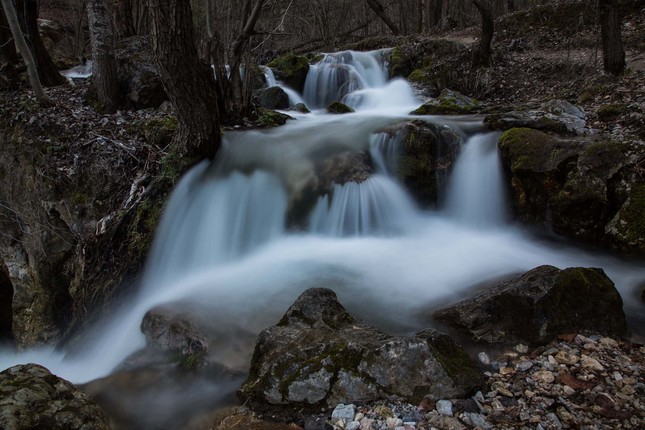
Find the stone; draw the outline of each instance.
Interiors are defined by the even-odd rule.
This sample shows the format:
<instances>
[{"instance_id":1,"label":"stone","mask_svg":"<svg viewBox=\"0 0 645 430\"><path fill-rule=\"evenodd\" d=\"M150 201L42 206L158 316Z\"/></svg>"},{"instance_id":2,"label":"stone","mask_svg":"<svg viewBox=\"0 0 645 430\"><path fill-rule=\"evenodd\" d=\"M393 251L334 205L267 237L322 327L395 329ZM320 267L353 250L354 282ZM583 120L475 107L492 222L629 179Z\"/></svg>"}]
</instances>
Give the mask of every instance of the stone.
<instances>
[{"instance_id":1,"label":"stone","mask_svg":"<svg viewBox=\"0 0 645 430\"><path fill-rule=\"evenodd\" d=\"M452 403L448 400L439 400L436 405L436 409L439 413L440 414L446 416L453 416L453 408Z\"/></svg>"},{"instance_id":2,"label":"stone","mask_svg":"<svg viewBox=\"0 0 645 430\"><path fill-rule=\"evenodd\" d=\"M274 72L277 79L281 81L290 88L292 88L302 94L309 69L309 60L305 57L289 53L274 59L268 65Z\"/></svg>"},{"instance_id":3,"label":"stone","mask_svg":"<svg viewBox=\"0 0 645 430\"><path fill-rule=\"evenodd\" d=\"M240 395L243 399L266 404L317 405L333 406L340 398L347 402L367 402L394 397L418 403L425 395L459 397L468 395L479 387L483 378L467 354L448 337L434 330L426 330L411 337L389 336L351 316L338 301L332 290L318 288L305 291L288 310L276 326L266 329L259 335L247 381L241 386Z\"/></svg>"},{"instance_id":4,"label":"stone","mask_svg":"<svg viewBox=\"0 0 645 430\"><path fill-rule=\"evenodd\" d=\"M480 107L480 103L476 100L455 91L448 89L443 89L438 98L424 104L420 107L409 113L412 115L452 115L456 114L460 115L476 113Z\"/></svg>"},{"instance_id":5,"label":"stone","mask_svg":"<svg viewBox=\"0 0 645 430\"><path fill-rule=\"evenodd\" d=\"M521 372L525 372L532 368L534 365L535 364L531 361L525 361L518 363L516 366L516 370Z\"/></svg>"},{"instance_id":6,"label":"stone","mask_svg":"<svg viewBox=\"0 0 645 430\"><path fill-rule=\"evenodd\" d=\"M584 368L586 368L598 371L604 371L604 366L597 360L587 355L583 354L580 359L581 365Z\"/></svg>"},{"instance_id":7,"label":"stone","mask_svg":"<svg viewBox=\"0 0 645 430\"><path fill-rule=\"evenodd\" d=\"M205 335L201 334L192 322L187 319L167 311L163 308L154 308L146 313L141 324L141 331L145 335L147 344L161 351L172 351L187 355L203 353L205 354L208 350L208 342Z\"/></svg>"},{"instance_id":8,"label":"stone","mask_svg":"<svg viewBox=\"0 0 645 430\"><path fill-rule=\"evenodd\" d=\"M145 36L133 36L121 40L115 54L118 65L118 78L120 86L125 89L128 100L138 109L142 109L160 106L168 97L163 87L159 70L154 61L151 44L149 38Z\"/></svg>"},{"instance_id":9,"label":"stone","mask_svg":"<svg viewBox=\"0 0 645 430\"><path fill-rule=\"evenodd\" d=\"M264 108L269 109L285 109L289 108L289 98L286 92L282 88L278 86L261 89L256 92L256 96L258 100L259 105Z\"/></svg>"},{"instance_id":10,"label":"stone","mask_svg":"<svg viewBox=\"0 0 645 430\"><path fill-rule=\"evenodd\" d=\"M97 430L109 430L110 426L107 418L102 409L91 400L88 395L80 391L71 383L52 374L44 367L34 364L26 364L12 367L0 372L0 428L10 430L34 429Z\"/></svg>"},{"instance_id":11,"label":"stone","mask_svg":"<svg viewBox=\"0 0 645 430\"><path fill-rule=\"evenodd\" d=\"M494 428L486 419L483 415L474 413L465 413L465 418L472 426L482 428L480 429L489 430Z\"/></svg>"},{"instance_id":12,"label":"stone","mask_svg":"<svg viewBox=\"0 0 645 430\"><path fill-rule=\"evenodd\" d=\"M554 358L559 364L572 365L576 364L580 359L579 357L573 354L566 353L565 351L559 351Z\"/></svg>"},{"instance_id":13,"label":"stone","mask_svg":"<svg viewBox=\"0 0 645 430\"><path fill-rule=\"evenodd\" d=\"M336 101L334 101L328 105L326 109L328 113L333 114L343 114L355 112L356 111L352 108L340 102Z\"/></svg>"},{"instance_id":14,"label":"stone","mask_svg":"<svg viewBox=\"0 0 645 430\"><path fill-rule=\"evenodd\" d=\"M354 404L348 404L346 405L341 403L336 406L332 412L331 417L334 422L340 419L344 420L348 422L353 421L356 413L356 408Z\"/></svg>"},{"instance_id":15,"label":"stone","mask_svg":"<svg viewBox=\"0 0 645 430\"><path fill-rule=\"evenodd\" d=\"M524 127L547 132L551 132L565 134L588 134L592 131L586 127L587 115L578 107L564 100L552 100L545 104L536 110L517 111L504 113L497 113L489 115L484 118L484 122L487 127L492 130L496 130L505 131L512 128Z\"/></svg>"},{"instance_id":16,"label":"stone","mask_svg":"<svg viewBox=\"0 0 645 430\"><path fill-rule=\"evenodd\" d=\"M531 374L531 377L534 381L546 384L550 384L554 382L555 381L555 377L552 372L545 370L541 370Z\"/></svg>"},{"instance_id":17,"label":"stone","mask_svg":"<svg viewBox=\"0 0 645 430\"><path fill-rule=\"evenodd\" d=\"M481 352L478 354L478 358L480 362L480 363L486 366L490 365L490 359L486 353L485 352Z\"/></svg>"},{"instance_id":18,"label":"stone","mask_svg":"<svg viewBox=\"0 0 645 430\"><path fill-rule=\"evenodd\" d=\"M435 312L435 318L467 333L475 340L492 343L513 343L519 341L534 345L545 344L556 337L560 333L570 331L595 331L616 335L622 335L626 329L625 315L622 308L622 300L612 281L607 277L602 269L592 268L570 268L561 270L552 266L540 266L516 278L484 291L471 298Z\"/></svg>"}]
</instances>

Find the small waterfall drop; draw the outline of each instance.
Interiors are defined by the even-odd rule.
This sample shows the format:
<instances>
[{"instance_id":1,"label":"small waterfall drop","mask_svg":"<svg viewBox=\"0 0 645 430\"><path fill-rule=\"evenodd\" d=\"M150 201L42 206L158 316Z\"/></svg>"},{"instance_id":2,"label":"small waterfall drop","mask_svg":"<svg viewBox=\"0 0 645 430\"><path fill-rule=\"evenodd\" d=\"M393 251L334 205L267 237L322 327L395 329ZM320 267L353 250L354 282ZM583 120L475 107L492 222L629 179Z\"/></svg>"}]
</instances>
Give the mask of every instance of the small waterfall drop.
<instances>
[{"instance_id":1,"label":"small waterfall drop","mask_svg":"<svg viewBox=\"0 0 645 430\"><path fill-rule=\"evenodd\" d=\"M380 175L373 175L367 180L361 183L350 182L343 185L335 185L331 197L325 196L320 198L312 213L310 220L310 231L315 233L336 236L392 235L401 232L403 227L415 214L415 206L403 189L390 179Z\"/></svg>"},{"instance_id":2,"label":"small waterfall drop","mask_svg":"<svg viewBox=\"0 0 645 430\"><path fill-rule=\"evenodd\" d=\"M337 53L324 54L323 58L319 63L311 65L305 84L304 99L307 105L316 108L323 108L334 101L342 101L346 95L361 89L381 87L386 85L388 72L383 58L384 50L367 52L346 51Z\"/></svg>"},{"instance_id":3,"label":"small waterfall drop","mask_svg":"<svg viewBox=\"0 0 645 430\"><path fill-rule=\"evenodd\" d=\"M274 74L270 67L266 66L261 66L264 75L267 88L278 86L288 95L289 99L289 103L291 106L295 105L299 103L304 103L303 99L298 92L280 82L276 79Z\"/></svg>"},{"instance_id":4,"label":"small waterfall drop","mask_svg":"<svg viewBox=\"0 0 645 430\"><path fill-rule=\"evenodd\" d=\"M381 132L372 135L370 138L370 146L369 148L370 156L375 167L376 172L391 177L395 175L398 168L399 158L403 153L404 149L401 132L395 132L393 135L387 132Z\"/></svg>"},{"instance_id":5,"label":"small waterfall drop","mask_svg":"<svg viewBox=\"0 0 645 430\"><path fill-rule=\"evenodd\" d=\"M502 168L496 144L500 133L475 134L464 143L463 149L456 163L448 182L445 213L450 218L472 227L491 227L503 225L508 219L507 207Z\"/></svg>"}]
</instances>

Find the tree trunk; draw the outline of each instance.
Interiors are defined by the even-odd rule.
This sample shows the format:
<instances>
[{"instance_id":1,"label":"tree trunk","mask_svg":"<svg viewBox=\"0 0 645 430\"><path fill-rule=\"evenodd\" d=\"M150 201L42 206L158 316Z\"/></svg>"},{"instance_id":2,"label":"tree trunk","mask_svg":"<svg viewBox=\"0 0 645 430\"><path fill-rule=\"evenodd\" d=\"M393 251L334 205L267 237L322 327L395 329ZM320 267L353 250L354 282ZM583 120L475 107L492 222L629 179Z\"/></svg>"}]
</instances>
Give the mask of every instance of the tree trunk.
<instances>
[{"instance_id":1,"label":"tree trunk","mask_svg":"<svg viewBox=\"0 0 645 430\"><path fill-rule=\"evenodd\" d=\"M448 12L449 4L448 0L442 0L441 9L441 30L445 30L448 29L448 16L449 16Z\"/></svg>"},{"instance_id":2,"label":"tree trunk","mask_svg":"<svg viewBox=\"0 0 645 430\"><path fill-rule=\"evenodd\" d=\"M219 148L221 139L219 116L215 91L215 84L211 68L200 61L195 43L190 0L147 0L151 19L151 32L153 49L165 89L178 115L179 127L175 142L179 150L189 156L212 158Z\"/></svg>"},{"instance_id":3,"label":"tree trunk","mask_svg":"<svg viewBox=\"0 0 645 430\"><path fill-rule=\"evenodd\" d=\"M139 35L145 35L149 34L149 15L147 5L145 0L114 0L114 17L113 21L115 26L115 33L118 39Z\"/></svg>"},{"instance_id":4,"label":"tree trunk","mask_svg":"<svg viewBox=\"0 0 645 430\"><path fill-rule=\"evenodd\" d=\"M626 68L625 57L625 53L621 37L621 19L618 2L617 0L599 0L599 17L601 28L601 34L603 53L603 60L604 70L609 73L616 75L622 74Z\"/></svg>"},{"instance_id":5,"label":"tree trunk","mask_svg":"<svg viewBox=\"0 0 645 430\"><path fill-rule=\"evenodd\" d=\"M47 87L60 85L65 83L66 79L60 74L45 46L40 35L37 22L39 11L39 4L38 0L15 0L19 20L23 32L26 36L28 45L35 60L39 77L42 84Z\"/></svg>"},{"instance_id":6,"label":"tree trunk","mask_svg":"<svg viewBox=\"0 0 645 430\"><path fill-rule=\"evenodd\" d=\"M0 0L5 13L6 18L12 33L16 47L20 53L27 67L28 75L31 86L37 98L41 104L48 105L52 103L51 99L46 95L43 89L38 75L37 66L20 27L17 14L13 4L11 0Z\"/></svg>"},{"instance_id":7,"label":"tree trunk","mask_svg":"<svg viewBox=\"0 0 645 430\"><path fill-rule=\"evenodd\" d=\"M123 101L117 78L117 65L114 53L115 43L110 15L107 7L106 0L89 0L87 7L91 41L93 66L92 80L93 88L96 92L96 98L105 112L113 113L120 107Z\"/></svg>"},{"instance_id":8,"label":"tree trunk","mask_svg":"<svg viewBox=\"0 0 645 430\"><path fill-rule=\"evenodd\" d=\"M396 25L388 16L385 12L384 7L376 0L367 0L368 6L377 14L390 30L393 35L399 35L400 31Z\"/></svg>"},{"instance_id":9,"label":"tree trunk","mask_svg":"<svg viewBox=\"0 0 645 430\"><path fill-rule=\"evenodd\" d=\"M507 6L508 12L513 12L516 10L515 5L515 4L514 0L507 0Z\"/></svg>"},{"instance_id":10,"label":"tree trunk","mask_svg":"<svg viewBox=\"0 0 645 430\"><path fill-rule=\"evenodd\" d=\"M483 0L472 0L472 1L479 11L482 19L482 33L480 41L473 53L473 59L472 63L473 67L490 66L491 49L491 45L494 33L494 23L492 11L492 7L489 1Z\"/></svg>"},{"instance_id":11,"label":"tree trunk","mask_svg":"<svg viewBox=\"0 0 645 430\"><path fill-rule=\"evenodd\" d=\"M4 9L0 8L0 68L8 79L9 83L12 87L17 87L19 83L19 79L15 67L19 60L18 53L16 52L15 45L13 42L13 37L4 13Z\"/></svg>"}]
</instances>

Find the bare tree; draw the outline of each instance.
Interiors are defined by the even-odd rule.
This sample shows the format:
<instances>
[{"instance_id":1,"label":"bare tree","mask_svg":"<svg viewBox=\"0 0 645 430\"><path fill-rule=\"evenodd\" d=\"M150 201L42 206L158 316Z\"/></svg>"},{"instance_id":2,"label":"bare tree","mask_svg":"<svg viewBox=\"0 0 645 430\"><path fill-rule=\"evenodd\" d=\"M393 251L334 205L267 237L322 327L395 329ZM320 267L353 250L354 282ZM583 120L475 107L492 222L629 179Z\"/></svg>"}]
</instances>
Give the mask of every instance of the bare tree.
<instances>
[{"instance_id":1,"label":"bare tree","mask_svg":"<svg viewBox=\"0 0 645 430\"><path fill-rule=\"evenodd\" d=\"M599 0L598 7L598 11L601 29L601 34L603 53L603 60L604 70L615 75L618 75L624 72L626 66L625 59L625 53L621 37L621 19L619 7L619 2L616 0Z\"/></svg>"},{"instance_id":2,"label":"bare tree","mask_svg":"<svg viewBox=\"0 0 645 430\"><path fill-rule=\"evenodd\" d=\"M0 69L8 80L10 85L17 86L19 82L18 76L15 67L19 60L13 40L13 37L5 16L4 11L1 7L0 10Z\"/></svg>"},{"instance_id":3,"label":"bare tree","mask_svg":"<svg viewBox=\"0 0 645 430\"><path fill-rule=\"evenodd\" d=\"M20 24L28 46L34 59L39 77L42 84L47 87L64 84L66 80L59 72L47 50L43 42L38 29L39 4L39 0L15 0L17 15Z\"/></svg>"},{"instance_id":4,"label":"bare tree","mask_svg":"<svg viewBox=\"0 0 645 430\"><path fill-rule=\"evenodd\" d=\"M482 34L478 45L473 52L473 59L472 61L473 67L490 66L491 47L494 31L494 23L492 11L492 6L489 0L472 0L473 3L479 11L482 19Z\"/></svg>"},{"instance_id":5,"label":"bare tree","mask_svg":"<svg viewBox=\"0 0 645 430\"><path fill-rule=\"evenodd\" d=\"M115 112L121 105L123 101L122 95L118 84L116 59L114 54L115 43L111 19L106 0L89 0L87 5L88 13L88 21L90 29L90 39L92 47L93 70L92 77L92 83L98 101L105 112Z\"/></svg>"},{"instance_id":6,"label":"bare tree","mask_svg":"<svg viewBox=\"0 0 645 430\"><path fill-rule=\"evenodd\" d=\"M19 24L17 13L11 0L0 0L5 13L6 18L12 33L17 50L19 51L26 65L29 79L32 88L37 98L41 104L48 105L52 103L51 99L46 95L42 87L38 73L36 63L26 41Z\"/></svg>"},{"instance_id":7,"label":"bare tree","mask_svg":"<svg viewBox=\"0 0 645 430\"><path fill-rule=\"evenodd\" d=\"M177 113L180 127L175 138L175 144L179 151L191 157L212 158L219 148L221 140L219 114L213 74L210 66L201 62L198 55L194 37L193 16L189 0L147 0L151 21L151 32L153 49L161 74L164 87Z\"/></svg>"},{"instance_id":8,"label":"bare tree","mask_svg":"<svg viewBox=\"0 0 645 430\"><path fill-rule=\"evenodd\" d=\"M376 14L387 26L394 35L400 35L400 30L387 14L384 7L380 3L378 0L366 0L368 5Z\"/></svg>"}]
</instances>

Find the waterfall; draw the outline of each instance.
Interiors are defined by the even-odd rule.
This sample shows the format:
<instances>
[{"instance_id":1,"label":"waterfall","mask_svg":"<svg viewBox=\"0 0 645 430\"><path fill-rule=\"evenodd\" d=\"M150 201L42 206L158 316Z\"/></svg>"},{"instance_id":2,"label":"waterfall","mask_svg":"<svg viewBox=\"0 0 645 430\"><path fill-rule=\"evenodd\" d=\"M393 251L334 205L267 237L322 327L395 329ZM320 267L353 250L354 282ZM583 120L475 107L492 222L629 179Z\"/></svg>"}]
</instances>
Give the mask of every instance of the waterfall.
<instances>
[{"instance_id":1,"label":"waterfall","mask_svg":"<svg viewBox=\"0 0 645 430\"><path fill-rule=\"evenodd\" d=\"M500 133L487 133L483 134L476 134L465 142L462 153L456 163L448 183L445 212L448 217L473 227L490 227L503 225L507 220L507 207L502 168L496 144Z\"/></svg>"},{"instance_id":2,"label":"waterfall","mask_svg":"<svg viewBox=\"0 0 645 430\"><path fill-rule=\"evenodd\" d=\"M141 285L131 302L85 333L82 352L46 348L22 352L0 349L0 370L20 362L38 362L72 382L83 382L108 375L127 357L145 344L139 328L144 313L161 303L170 306L188 303L253 335L277 320L305 287L331 286L346 306L359 317L393 332L410 333L426 328L417 316L450 297L461 294L483 281L496 279L541 265L603 267L625 298L633 296L636 286L645 280L645 268L601 255L595 255L560 244L554 246L537 241L509 222L495 133L481 133L480 122L433 118L472 136L466 142L447 182L445 205L440 212L420 211L396 179L398 160L405 149L401 133L385 133L390 126L410 119L408 113L418 106L407 81L400 79L388 80L383 51L327 53L319 63L311 66L303 97L311 108L322 108L339 99L358 110L352 115L331 115L319 111L271 130L225 131L223 145L213 163L198 164L178 183L159 224ZM322 197L315 167L337 152L368 153L374 174L361 183L336 184ZM286 216L296 199L308 200L308 225L290 229ZM268 68L264 69L267 85L280 85ZM293 104L302 97L283 86Z\"/></svg>"},{"instance_id":3,"label":"waterfall","mask_svg":"<svg viewBox=\"0 0 645 430\"><path fill-rule=\"evenodd\" d=\"M318 63L310 66L310 70L305 83L304 98L307 105L316 108L323 108L334 101L342 101L346 95L361 89L382 87L386 85L387 79L387 68L383 58L384 50L367 52L346 51L337 53L325 54L322 60Z\"/></svg>"},{"instance_id":4,"label":"waterfall","mask_svg":"<svg viewBox=\"0 0 645 430\"><path fill-rule=\"evenodd\" d=\"M405 192L395 182L384 176L375 175L361 183L350 182L343 185L335 185L331 197L327 196L321 197L312 213L310 221L310 231L333 236L388 235L399 233L407 221L415 215L414 205Z\"/></svg>"},{"instance_id":5,"label":"waterfall","mask_svg":"<svg viewBox=\"0 0 645 430\"><path fill-rule=\"evenodd\" d=\"M267 66L261 66L261 69L263 72L267 88L278 86L286 93L289 99L289 103L291 106L295 105L299 103L304 103L304 99L303 99L298 92L290 88L277 80L271 68Z\"/></svg>"}]
</instances>

